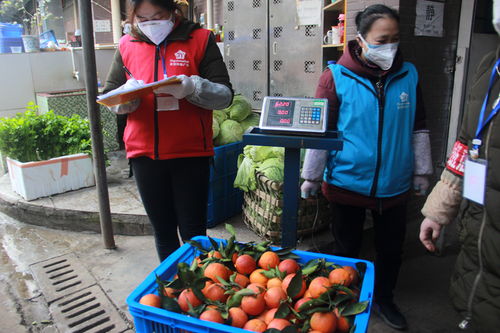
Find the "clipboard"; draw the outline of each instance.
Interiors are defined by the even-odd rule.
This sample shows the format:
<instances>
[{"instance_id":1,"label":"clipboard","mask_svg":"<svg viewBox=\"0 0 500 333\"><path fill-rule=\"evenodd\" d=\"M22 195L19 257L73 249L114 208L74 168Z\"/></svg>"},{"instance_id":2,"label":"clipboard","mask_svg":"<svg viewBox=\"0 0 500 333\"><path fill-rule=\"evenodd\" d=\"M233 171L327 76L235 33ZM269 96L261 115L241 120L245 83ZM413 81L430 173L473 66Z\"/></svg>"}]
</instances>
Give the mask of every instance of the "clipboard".
<instances>
[{"instance_id":1,"label":"clipboard","mask_svg":"<svg viewBox=\"0 0 500 333\"><path fill-rule=\"evenodd\" d=\"M127 89L120 91L116 92L112 91L102 95L98 96L97 103L101 104L105 106L110 107L128 102L141 97L142 96L151 93L156 89L160 87L175 84L179 84L183 81L176 77L171 77L160 81L153 82L136 88Z\"/></svg>"}]
</instances>

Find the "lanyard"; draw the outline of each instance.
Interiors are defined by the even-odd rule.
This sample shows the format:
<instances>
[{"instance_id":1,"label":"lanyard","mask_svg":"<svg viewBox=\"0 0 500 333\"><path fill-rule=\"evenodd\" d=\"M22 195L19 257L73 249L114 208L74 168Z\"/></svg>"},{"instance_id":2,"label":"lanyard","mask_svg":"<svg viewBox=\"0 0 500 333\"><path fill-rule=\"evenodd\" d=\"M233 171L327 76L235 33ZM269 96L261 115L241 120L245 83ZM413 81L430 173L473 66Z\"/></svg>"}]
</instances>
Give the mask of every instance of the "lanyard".
<instances>
[{"instance_id":1,"label":"lanyard","mask_svg":"<svg viewBox=\"0 0 500 333\"><path fill-rule=\"evenodd\" d=\"M167 42L165 39L164 46L164 54L162 54L161 49L161 45L159 48L159 52L161 57L162 63L163 72L164 76L163 79L165 79L168 77L167 75L166 60L167 46Z\"/></svg>"},{"instance_id":2,"label":"lanyard","mask_svg":"<svg viewBox=\"0 0 500 333\"><path fill-rule=\"evenodd\" d=\"M498 78L497 68L500 66L500 59L498 59L492 71L490 78L488 90L484 100L482 106L474 140L472 141L473 145L473 151L478 155L478 150L482 142L482 133L485 128L488 124L498 112L500 109L500 103L497 102L495 106L494 104L492 110L488 117L484 120L485 115L491 91L494 83Z\"/></svg>"}]
</instances>

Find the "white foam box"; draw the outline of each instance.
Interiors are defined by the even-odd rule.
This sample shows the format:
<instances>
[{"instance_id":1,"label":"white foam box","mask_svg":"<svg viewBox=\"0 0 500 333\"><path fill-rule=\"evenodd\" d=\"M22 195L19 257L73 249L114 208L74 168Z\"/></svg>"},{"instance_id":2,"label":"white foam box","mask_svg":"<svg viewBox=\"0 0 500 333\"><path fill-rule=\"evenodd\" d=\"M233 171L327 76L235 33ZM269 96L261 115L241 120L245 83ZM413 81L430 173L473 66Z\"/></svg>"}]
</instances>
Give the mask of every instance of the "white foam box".
<instances>
[{"instance_id":1,"label":"white foam box","mask_svg":"<svg viewBox=\"0 0 500 333\"><path fill-rule=\"evenodd\" d=\"M11 159L7 157L7 163L12 189L26 200L31 200L52 195L95 185L95 180L93 170L91 157L87 154L75 154L55 158L48 160L24 163Z\"/></svg>"}]
</instances>

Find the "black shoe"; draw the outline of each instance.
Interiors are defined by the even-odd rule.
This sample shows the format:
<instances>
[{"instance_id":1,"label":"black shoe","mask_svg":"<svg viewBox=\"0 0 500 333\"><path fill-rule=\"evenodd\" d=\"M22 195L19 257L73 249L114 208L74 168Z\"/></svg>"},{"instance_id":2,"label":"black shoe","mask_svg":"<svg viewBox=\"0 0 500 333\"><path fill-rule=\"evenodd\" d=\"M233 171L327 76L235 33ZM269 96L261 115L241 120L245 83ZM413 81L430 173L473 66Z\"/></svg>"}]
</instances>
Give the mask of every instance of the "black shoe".
<instances>
[{"instance_id":1,"label":"black shoe","mask_svg":"<svg viewBox=\"0 0 500 333\"><path fill-rule=\"evenodd\" d=\"M379 302L381 303L376 303L374 307L378 314L386 324L395 329L400 330L406 330L407 326L407 322L404 316L393 302Z\"/></svg>"}]
</instances>

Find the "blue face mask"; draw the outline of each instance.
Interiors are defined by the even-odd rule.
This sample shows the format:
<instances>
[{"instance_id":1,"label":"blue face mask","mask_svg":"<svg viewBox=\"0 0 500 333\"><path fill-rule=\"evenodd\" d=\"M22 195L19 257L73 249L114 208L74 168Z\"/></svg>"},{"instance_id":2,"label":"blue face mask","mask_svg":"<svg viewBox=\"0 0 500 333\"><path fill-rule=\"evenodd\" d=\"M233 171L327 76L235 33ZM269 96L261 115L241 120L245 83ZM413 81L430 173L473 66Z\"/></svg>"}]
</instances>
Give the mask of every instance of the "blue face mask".
<instances>
[{"instance_id":1,"label":"blue face mask","mask_svg":"<svg viewBox=\"0 0 500 333\"><path fill-rule=\"evenodd\" d=\"M367 50L363 49L363 53L366 59L375 64L379 66L382 70L386 70L390 69L392 65L399 46L399 42L383 44L379 45L375 45L367 43L365 39L358 32L358 36L363 42L368 47Z\"/></svg>"}]
</instances>

